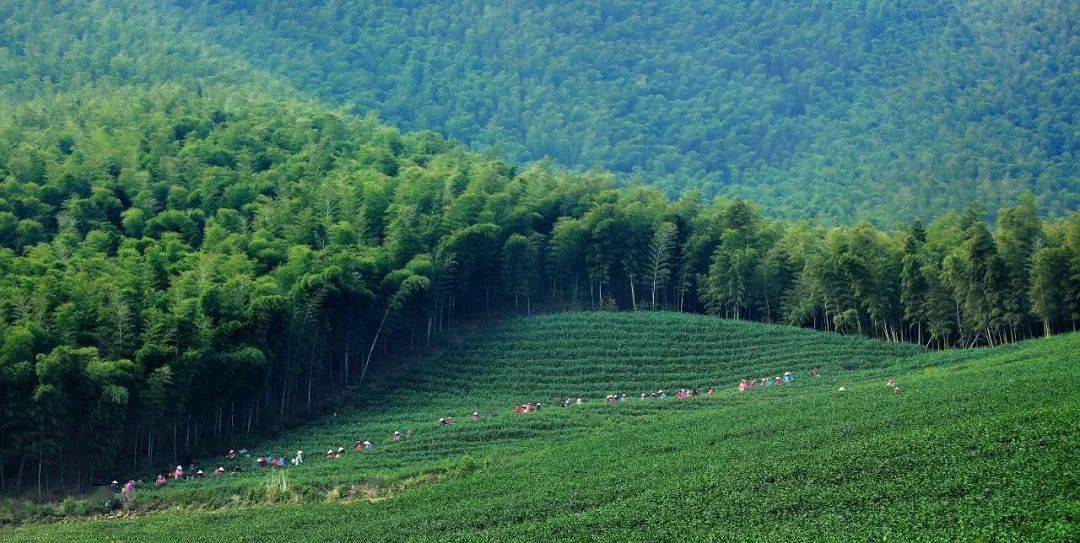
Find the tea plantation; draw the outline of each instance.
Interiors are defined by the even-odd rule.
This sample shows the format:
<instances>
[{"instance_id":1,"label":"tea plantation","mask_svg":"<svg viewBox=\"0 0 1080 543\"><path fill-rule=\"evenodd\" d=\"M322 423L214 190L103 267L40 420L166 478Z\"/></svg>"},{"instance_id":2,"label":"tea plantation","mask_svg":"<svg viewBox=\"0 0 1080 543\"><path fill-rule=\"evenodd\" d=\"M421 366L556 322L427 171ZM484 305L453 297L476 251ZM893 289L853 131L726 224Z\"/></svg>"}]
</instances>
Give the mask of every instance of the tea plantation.
<instances>
[{"instance_id":1,"label":"tea plantation","mask_svg":"<svg viewBox=\"0 0 1080 543\"><path fill-rule=\"evenodd\" d=\"M926 540L1063 541L1080 539L1080 387L1076 378L1080 333L992 349L931 352L912 346L782 327L667 313L579 313L518 319L490 327L443 354L390 377L381 377L357 395L355 409L290 433L271 443L236 443L257 453L306 454L304 465L277 470L255 469L250 458L243 459L244 473L139 489L130 517L28 522L0 529L2 541L660 541L797 540L912 541ZM738 379L784 373L796 374L792 383L739 393ZM513 412L514 403L543 402L541 410L527 415ZM350 445L366 438L375 444L373 452L353 453ZM680 399L671 394L679 388L699 388L701 397ZM668 390L668 399L639 399L641 391ZM330 461L319 454L342 445L350 452ZM556 402L579 396L586 404L560 408ZM626 393L627 401L606 405L604 395ZM411 438L393 443L391 432L412 430ZM900 392L895 395L884 382L895 375ZM203 469L229 462L215 458L200 463ZM439 417L454 417L453 426L437 426Z\"/></svg>"}]
</instances>

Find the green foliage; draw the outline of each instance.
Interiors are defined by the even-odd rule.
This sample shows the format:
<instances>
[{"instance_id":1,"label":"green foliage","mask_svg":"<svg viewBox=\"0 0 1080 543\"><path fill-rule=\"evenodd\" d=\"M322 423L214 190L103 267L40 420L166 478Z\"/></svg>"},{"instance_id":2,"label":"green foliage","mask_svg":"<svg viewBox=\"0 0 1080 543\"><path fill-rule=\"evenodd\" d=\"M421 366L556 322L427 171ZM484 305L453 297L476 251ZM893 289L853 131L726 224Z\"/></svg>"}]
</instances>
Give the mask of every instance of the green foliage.
<instances>
[{"instance_id":1,"label":"green foliage","mask_svg":"<svg viewBox=\"0 0 1080 543\"><path fill-rule=\"evenodd\" d=\"M1005 210L992 233L977 210L941 216L924 229L881 231L867 223L829 229L770 220L752 203L721 198L705 206L692 196L672 202L655 188L615 188L610 175L567 173L543 163L520 169L426 134L400 134L376 122L306 104L163 86L151 89L94 87L6 108L0 128L7 142L38 161L48 176L24 175L16 158L0 164L0 197L9 208L0 259L0 362L5 412L33 412L35 424L13 420L0 423L10 445L0 448L0 461L9 490L30 463L40 464L43 489L90 477L128 462L178 458L247 434L270 431L333 406L334 399L385 353L445 334L455 320L520 307L671 308L804 326L944 347L1002 343L1073 327L1080 287L1080 246L1074 220L1043 221L1028 201ZM96 439L68 440L73 424Z\"/></svg>"},{"instance_id":2,"label":"green foliage","mask_svg":"<svg viewBox=\"0 0 1080 543\"><path fill-rule=\"evenodd\" d=\"M657 302L656 294L658 289L666 291L670 280L672 254L678 231L677 226L670 222L660 222L655 227L650 246L648 265L651 282L651 305L656 308Z\"/></svg>"},{"instance_id":3,"label":"green foliage","mask_svg":"<svg viewBox=\"0 0 1080 543\"><path fill-rule=\"evenodd\" d=\"M699 186L708 198L719 194L754 199L774 216L848 222L866 219L885 224L930 217L968 202L985 202L993 209L1010 204L1027 190L1035 193L1039 209L1057 214L1078 208L1078 174L1071 112L1078 107L1075 41L1069 22L1080 16L1075 3L1060 0L947 4L932 1L823 4L700 2L455 2L426 5L347 2L260 0L249 2L174 2L180 8L158 10L181 21L197 41L230 51L318 97L362 111L377 110L387 120L410 131L435 129L479 148L496 148L513 161L550 157L565 166L606 168L660 186L671 194Z\"/></svg>"},{"instance_id":4,"label":"green foliage","mask_svg":"<svg viewBox=\"0 0 1080 543\"><path fill-rule=\"evenodd\" d=\"M16 0L0 10L0 95L13 102L94 84L145 86L174 81L200 92L227 85L277 97L314 96L361 114L375 112L402 129L426 131L391 145L375 141L358 149L354 160L380 174L397 176L398 153L415 154L422 163L448 149L432 128L479 149L492 149L516 162L547 157L564 166L609 169L629 183L649 182L671 195L699 187L707 200L717 195L748 198L763 204L769 216L849 223L864 219L885 226L930 217L973 201L997 210L1030 191L1036 208L1055 217L1078 208L1077 144L1071 113L1078 108L1075 39L1070 22L1078 18L1077 3L1063 0L945 4L928 0L804 5L787 2L613 2L508 0L430 4L263 0L239 2L91 2ZM271 150L228 150L227 146L192 149L189 157L223 169L241 163L263 172L281 158ZM16 181L35 181L49 174L44 155L13 145L0 145L0 161L10 161ZM199 139L227 114L211 119L180 116L153 134L153 139ZM106 169L121 170L132 156L95 147L91 160ZM61 134L49 150L77 161L84 155L74 133ZM253 193L208 178L223 189L215 198L244 200ZM67 180L71 187L84 187L92 179L81 174ZM280 139L281 148L292 152L300 140ZM185 160L169 167L181 175Z\"/></svg>"},{"instance_id":5,"label":"green foliage","mask_svg":"<svg viewBox=\"0 0 1080 543\"><path fill-rule=\"evenodd\" d=\"M1065 318L1069 303L1070 278L1068 274L1069 268L1069 254L1064 248L1056 247L1041 248L1033 254L1032 261L1030 301L1033 313L1043 319L1045 332L1049 335L1053 329L1049 322L1062 322Z\"/></svg>"},{"instance_id":6,"label":"green foliage","mask_svg":"<svg viewBox=\"0 0 1080 543\"><path fill-rule=\"evenodd\" d=\"M0 7L0 390L0 486L6 491L63 489L130 465L171 462L245 437L268 433L331 409L373 362L451 333L458 319L496 315L525 299L526 310L674 308L947 347L1005 343L1073 328L1080 317L1080 228L1075 209L1075 143L1066 111L1075 110L1066 5L1047 2L1020 4L802 7L568 3L537 7L533 3L401 8L336 3L46 2L19 0ZM847 222L859 215L881 224L975 200L1011 203L1025 190L1033 193L988 222L980 210L941 214L921 230L878 229L867 222L835 228L773 220L769 216L819 216ZM513 158L554 157L525 167L472 151L431 131L404 133L355 111L376 109L407 127L437 128L482 148L498 144ZM310 100L303 92L349 104L338 112ZM645 181L673 192L699 185L675 202ZM609 167L618 172L563 170L560 165ZM760 201L715 198L714 194L752 194Z\"/></svg>"},{"instance_id":7,"label":"green foliage","mask_svg":"<svg viewBox=\"0 0 1080 543\"><path fill-rule=\"evenodd\" d=\"M502 249L502 277L506 291L513 296L516 307L520 298L524 297L528 303L536 275L535 267L538 262L535 248L526 237L520 234L513 234L505 242Z\"/></svg>"}]
</instances>

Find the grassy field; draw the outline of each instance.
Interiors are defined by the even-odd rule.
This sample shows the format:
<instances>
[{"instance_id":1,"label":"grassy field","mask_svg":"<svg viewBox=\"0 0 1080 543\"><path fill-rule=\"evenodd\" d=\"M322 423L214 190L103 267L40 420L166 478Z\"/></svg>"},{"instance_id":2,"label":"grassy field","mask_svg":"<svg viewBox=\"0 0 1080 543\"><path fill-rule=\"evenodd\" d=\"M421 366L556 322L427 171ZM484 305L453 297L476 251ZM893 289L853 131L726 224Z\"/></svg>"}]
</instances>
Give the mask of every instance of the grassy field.
<instances>
[{"instance_id":1,"label":"grassy field","mask_svg":"<svg viewBox=\"0 0 1080 543\"><path fill-rule=\"evenodd\" d=\"M277 471L259 470L139 491L134 517L31 524L0 529L1 541L426 541L895 540L1077 540L1080 536L1080 391L1075 374L1080 354L1080 335L1074 334L988 350L927 352L915 347L789 328L666 313L578 313L515 320L487 329L456 348L358 396L356 409L252 448L261 453L307 452L306 464ZM739 394L735 387L739 378L773 375L795 371L793 384ZM715 396L690 399L639 400L642 390L717 387ZM326 461L318 453L367 438L375 443L375 451ZM542 410L525 416L511 412L514 403L543 401ZM627 402L608 406L601 398L613 392L628 394ZM587 404L561 409L556 400L582 396ZM884 382L887 375L896 375L901 393L894 396ZM413 438L393 444L391 432L413 430ZM437 419L454 416L454 426L438 427ZM477 423L467 418L474 409L485 415ZM821 368L821 377L808 377L809 368Z\"/></svg>"}]
</instances>

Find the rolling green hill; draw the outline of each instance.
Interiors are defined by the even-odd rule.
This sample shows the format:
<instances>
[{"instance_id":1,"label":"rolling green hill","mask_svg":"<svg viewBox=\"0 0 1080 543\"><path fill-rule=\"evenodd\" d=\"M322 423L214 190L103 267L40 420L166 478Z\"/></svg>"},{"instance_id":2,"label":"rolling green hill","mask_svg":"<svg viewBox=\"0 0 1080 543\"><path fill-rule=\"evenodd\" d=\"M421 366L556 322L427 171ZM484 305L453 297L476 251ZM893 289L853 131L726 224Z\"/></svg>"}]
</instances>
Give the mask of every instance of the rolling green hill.
<instances>
[{"instance_id":1,"label":"rolling green hill","mask_svg":"<svg viewBox=\"0 0 1080 543\"><path fill-rule=\"evenodd\" d=\"M258 452L290 453L300 447L308 453L305 465L273 472L248 468L242 473L139 490L136 517L2 528L7 541L127 541L344 540L489 541L593 539L951 540L1065 540L1076 537L1078 421L1080 398L1071 363L1080 352L1080 336L1073 334L986 350L930 352L914 347L798 329L667 313L573 313L513 320L485 328L453 348L404 372L384 375L355 395L355 409L251 448ZM656 400L636 398L643 389L717 386L714 397ZM791 370L798 377L788 385L738 393L736 380ZM326 461L318 452L366 438L376 443L373 451ZM513 403L543 401L544 408L527 416L510 412ZM564 409L553 405L558 399L581 396L590 401ZM615 391L629 394L625 402L608 406L600 398ZM413 430L412 438L394 444L388 437L394 430ZM884 384L886 375L896 375L901 393L894 396ZM438 427L437 418L455 416L453 427ZM472 409L484 413L478 423L467 419ZM808 377L809 368L821 368L821 377ZM218 458L201 466L228 462Z\"/></svg>"}]
</instances>

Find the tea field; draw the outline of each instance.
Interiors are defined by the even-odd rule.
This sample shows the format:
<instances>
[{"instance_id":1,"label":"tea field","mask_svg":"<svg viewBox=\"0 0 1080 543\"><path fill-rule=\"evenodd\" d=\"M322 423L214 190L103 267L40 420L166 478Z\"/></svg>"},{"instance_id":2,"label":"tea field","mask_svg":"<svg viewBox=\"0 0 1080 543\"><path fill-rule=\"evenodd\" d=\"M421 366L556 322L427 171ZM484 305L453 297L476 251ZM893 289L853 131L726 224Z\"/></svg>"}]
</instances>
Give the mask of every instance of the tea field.
<instances>
[{"instance_id":1,"label":"tea field","mask_svg":"<svg viewBox=\"0 0 1080 543\"><path fill-rule=\"evenodd\" d=\"M304 465L280 470L253 469L244 458L245 473L138 489L134 513L127 518L73 518L0 527L2 541L671 541L801 540L900 541L1064 541L1080 539L1080 388L1076 378L1080 333L990 349L929 352L913 346L783 327L668 313L578 313L516 319L487 328L454 348L392 377L382 376L357 394L354 408L266 443L236 443L257 453L307 453ZM796 374L793 383L738 393L737 380L786 372ZM543 408L528 415L513 413L513 405L541 401ZM328 461L318 453L340 446L350 449L343 458ZM702 397L679 399L672 393L679 388L699 388ZM639 399L640 392L663 388L668 399ZM375 450L356 454L350 445L368 438ZM604 395L626 393L627 401L608 406ZM409 440L391 442L391 432L412 430ZM562 408L556 402L579 396L587 402ZM886 376L896 376L899 395L885 385ZM223 459L206 459L199 467L229 463ZM437 426L439 417L454 417L453 426ZM483 415L476 423L467 415L475 410Z\"/></svg>"}]
</instances>

